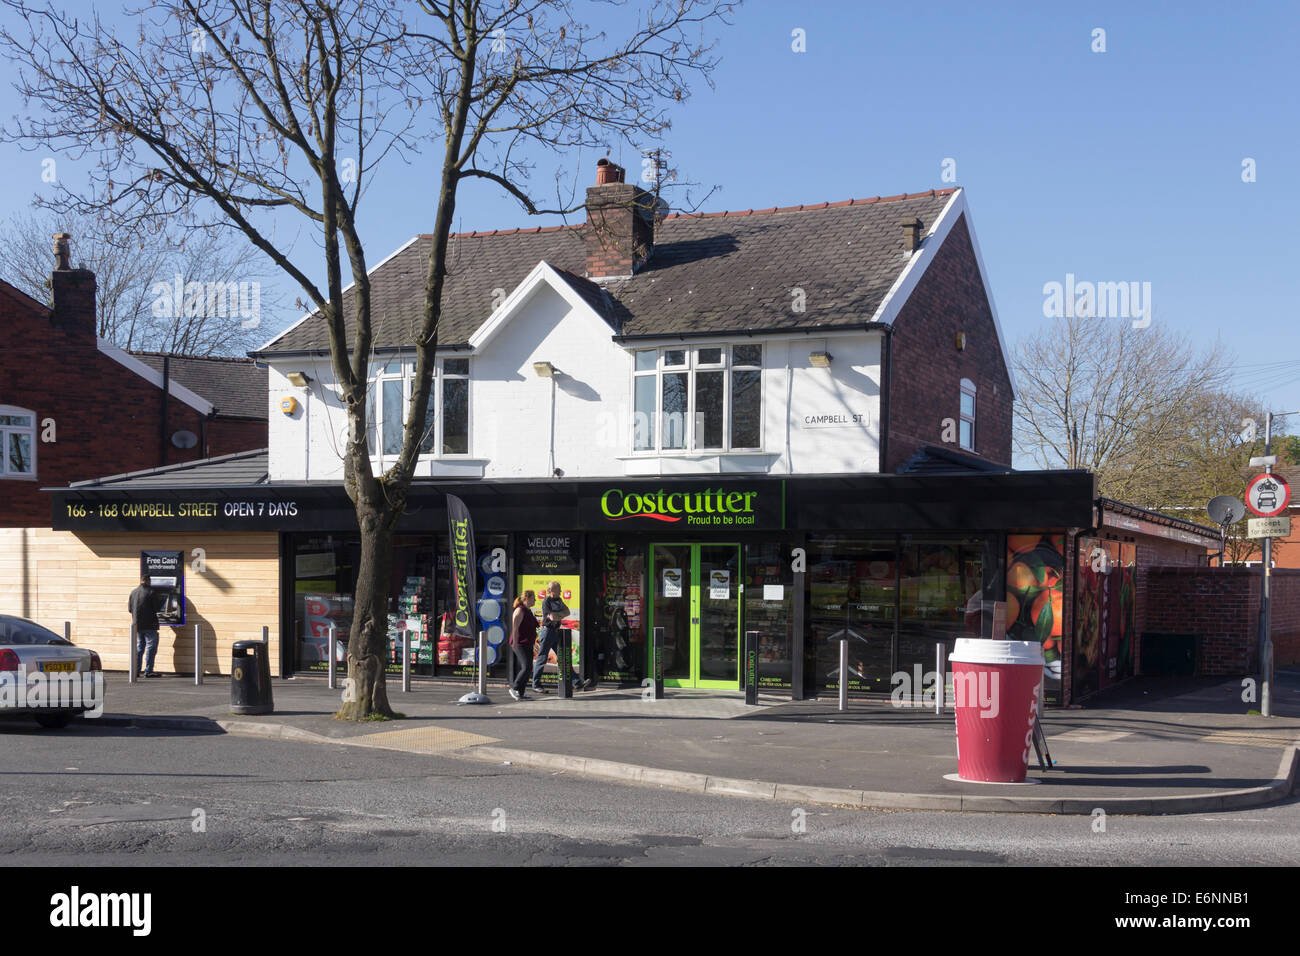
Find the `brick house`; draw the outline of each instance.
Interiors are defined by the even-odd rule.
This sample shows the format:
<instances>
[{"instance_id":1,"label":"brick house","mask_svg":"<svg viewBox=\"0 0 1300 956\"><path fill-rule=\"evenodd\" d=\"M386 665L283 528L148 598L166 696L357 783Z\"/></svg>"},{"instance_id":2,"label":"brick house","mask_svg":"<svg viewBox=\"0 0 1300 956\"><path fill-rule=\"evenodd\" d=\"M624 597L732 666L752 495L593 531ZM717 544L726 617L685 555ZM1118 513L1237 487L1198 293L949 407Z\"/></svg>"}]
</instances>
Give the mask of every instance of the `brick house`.
<instances>
[{"instance_id":1,"label":"brick house","mask_svg":"<svg viewBox=\"0 0 1300 956\"><path fill-rule=\"evenodd\" d=\"M66 237L60 245L51 277L52 309L0 279L0 441L4 447L0 481L0 527L50 527L51 496L40 489L64 485L109 473L130 472L266 446L266 372L247 359L201 359L126 352L96 337L96 281L92 271L70 268Z\"/></svg>"}]
</instances>

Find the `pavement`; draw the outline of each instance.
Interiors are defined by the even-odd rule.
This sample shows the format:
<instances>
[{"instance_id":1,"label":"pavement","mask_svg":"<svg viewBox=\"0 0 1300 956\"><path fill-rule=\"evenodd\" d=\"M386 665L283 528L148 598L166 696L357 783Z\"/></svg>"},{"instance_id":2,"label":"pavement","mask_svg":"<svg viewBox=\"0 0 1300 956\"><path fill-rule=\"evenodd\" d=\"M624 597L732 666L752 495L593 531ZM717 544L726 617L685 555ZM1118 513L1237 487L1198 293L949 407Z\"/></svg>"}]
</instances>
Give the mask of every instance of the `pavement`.
<instances>
[{"instance_id":1,"label":"pavement","mask_svg":"<svg viewBox=\"0 0 1300 956\"><path fill-rule=\"evenodd\" d=\"M104 720L110 724L271 737L444 756L580 774L622 783L790 802L897 809L1087 814L1171 814L1235 809L1282 801L1291 795L1300 761L1300 670L1276 676L1271 718L1249 713L1260 705L1244 701L1241 679L1132 679L1080 709L1048 709L1041 720L1055 766L1043 771L1031 760L1029 784L986 784L947 779L957 768L952 709L895 708L889 701L851 700L842 713L835 698L798 702L770 695L747 707L739 693L669 689L665 700L645 699L639 689L596 689L563 701L553 694L515 703L503 684L489 684L490 705L458 706L466 684L414 681L408 694L390 677L390 702L404 720L355 723L333 719L342 697L322 679L302 677L273 681L274 713L239 717L230 713L229 678L209 676L197 687L192 677L172 676L129 684L124 674L108 674Z\"/></svg>"}]
</instances>

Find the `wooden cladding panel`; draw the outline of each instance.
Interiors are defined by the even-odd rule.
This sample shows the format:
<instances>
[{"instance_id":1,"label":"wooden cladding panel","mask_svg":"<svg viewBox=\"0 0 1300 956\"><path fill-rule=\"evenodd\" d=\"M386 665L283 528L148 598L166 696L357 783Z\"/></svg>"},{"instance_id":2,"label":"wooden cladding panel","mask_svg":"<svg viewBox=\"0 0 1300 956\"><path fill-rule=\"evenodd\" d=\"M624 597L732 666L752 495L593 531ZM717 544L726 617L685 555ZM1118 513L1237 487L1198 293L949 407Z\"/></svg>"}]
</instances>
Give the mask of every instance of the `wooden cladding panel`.
<instances>
[{"instance_id":1,"label":"wooden cladding panel","mask_svg":"<svg viewBox=\"0 0 1300 956\"><path fill-rule=\"evenodd\" d=\"M263 625L269 628L271 671L280 674L278 535L271 533L202 532L145 534L114 532L76 533L37 528L0 529L0 612L29 618L62 635L65 620L71 622L74 643L99 652L106 670L127 671L131 620L126 604L130 593L139 583L141 550L185 551L186 624L180 627L161 627L155 669L163 672L194 674L193 625L202 625L204 674L229 674L232 642L260 638ZM203 548L206 571L195 571L195 548Z\"/></svg>"}]
</instances>

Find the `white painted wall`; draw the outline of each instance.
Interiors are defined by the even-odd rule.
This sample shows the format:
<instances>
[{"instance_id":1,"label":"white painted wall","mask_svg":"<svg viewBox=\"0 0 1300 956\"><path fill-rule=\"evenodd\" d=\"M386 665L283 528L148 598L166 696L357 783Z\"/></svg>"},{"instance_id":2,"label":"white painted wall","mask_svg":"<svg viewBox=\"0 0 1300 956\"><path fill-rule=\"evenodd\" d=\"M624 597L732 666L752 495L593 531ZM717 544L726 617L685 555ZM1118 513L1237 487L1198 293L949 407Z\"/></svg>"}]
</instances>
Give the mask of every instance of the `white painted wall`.
<instances>
[{"instance_id":1,"label":"white painted wall","mask_svg":"<svg viewBox=\"0 0 1300 956\"><path fill-rule=\"evenodd\" d=\"M632 454L632 353L613 341L610 327L589 309L543 282L517 306L501 329L470 356L470 456L422 460L418 476L511 479L551 477L556 467L568 478L735 473L812 474L875 472L878 464L880 335L867 333L765 340L763 383L763 448L760 454L640 455ZM270 474L273 481L341 480L346 417L334 388L328 358L270 361ZM284 374L294 370L307 371L314 381L306 388L290 386ZM553 380L536 376L532 363L549 361L562 373ZM812 367L808 356L818 350L833 354L831 368ZM292 416L282 413L279 400L290 394L302 405ZM551 458L552 394L554 398L554 462Z\"/></svg>"}]
</instances>

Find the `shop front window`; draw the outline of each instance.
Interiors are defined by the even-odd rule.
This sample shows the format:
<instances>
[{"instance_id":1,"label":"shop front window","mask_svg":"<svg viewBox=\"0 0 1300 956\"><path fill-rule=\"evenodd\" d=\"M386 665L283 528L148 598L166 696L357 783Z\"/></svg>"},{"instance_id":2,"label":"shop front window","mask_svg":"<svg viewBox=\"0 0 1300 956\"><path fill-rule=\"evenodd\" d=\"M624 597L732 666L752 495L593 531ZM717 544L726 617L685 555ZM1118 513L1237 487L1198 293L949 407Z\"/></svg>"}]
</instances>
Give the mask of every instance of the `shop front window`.
<instances>
[{"instance_id":1,"label":"shop front window","mask_svg":"<svg viewBox=\"0 0 1300 956\"><path fill-rule=\"evenodd\" d=\"M571 665L575 674L579 671L583 628L581 620L581 567L578 537L570 533L530 533L523 536L523 546L517 566L517 595L526 590L534 590L537 600L532 610L540 625L542 621L543 602L547 599L551 582L560 583L560 599L566 609L561 627L569 629L571 644ZM555 686L558 681L558 659L555 651L549 651L540 680L543 685ZM539 641L534 650L541 650Z\"/></svg>"},{"instance_id":2,"label":"shop front window","mask_svg":"<svg viewBox=\"0 0 1300 956\"><path fill-rule=\"evenodd\" d=\"M851 691L888 692L892 670L897 588L896 569L896 544L894 538L870 539L831 535L809 537L807 582L809 594L807 608L810 639L806 651L812 658L810 670L817 688L839 688L840 642L848 642L848 686Z\"/></svg>"},{"instance_id":3,"label":"shop front window","mask_svg":"<svg viewBox=\"0 0 1300 956\"><path fill-rule=\"evenodd\" d=\"M914 681L916 665L921 665L923 675L934 671L935 645L942 642L950 653L958 636L981 637L989 605L983 590L984 557L989 543L982 537L927 537L910 535L867 538L827 535L808 538L807 610L809 639L805 650L807 671L813 690L838 690L840 641L849 641L849 691L889 694L900 684L899 673Z\"/></svg>"},{"instance_id":4,"label":"shop front window","mask_svg":"<svg viewBox=\"0 0 1300 956\"><path fill-rule=\"evenodd\" d=\"M594 655L593 665L600 682L638 683L644 678L647 657L645 626L645 570L646 546L634 540L626 540L613 535L593 535L589 537L588 578L594 591L590 604L594 618L586 625Z\"/></svg>"},{"instance_id":5,"label":"shop front window","mask_svg":"<svg viewBox=\"0 0 1300 956\"><path fill-rule=\"evenodd\" d=\"M788 558L790 548L780 541L745 544L745 631L759 631L759 659L758 682L760 689L789 689L792 685L792 653L794 633L793 592L793 576Z\"/></svg>"},{"instance_id":6,"label":"shop front window","mask_svg":"<svg viewBox=\"0 0 1300 956\"><path fill-rule=\"evenodd\" d=\"M448 535L419 534L394 537L386 622L386 670L393 676L401 673L403 647L408 645L412 675L473 679L477 676L475 640L453 635L450 625L451 583ZM331 624L337 641L336 659L341 670L346 668L347 645L353 621L356 574L360 556L360 541L356 535L338 536L291 535L294 570L295 670L323 671L328 668L328 641ZM485 564L504 564L508 538L504 535L475 536L480 565L476 578L476 616L472 630L485 630L489 641L489 673L495 677L504 673L504 632L505 574L496 576L501 594L493 592L493 576L485 571Z\"/></svg>"},{"instance_id":7,"label":"shop front window","mask_svg":"<svg viewBox=\"0 0 1300 956\"><path fill-rule=\"evenodd\" d=\"M321 671L328 669L328 650L331 627L336 639L336 660L346 669L346 650L352 624L355 570L360 554L360 542L356 536L294 536L293 559L296 655L295 669Z\"/></svg>"},{"instance_id":8,"label":"shop front window","mask_svg":"<svg viewBox=\"0 0 1300 956\"><path fill-rule=\"evenodd\" d=\"M943 643L950 654L958 637L980 637L984 605L982 583L984 538L933 539L904 535L902 539L901 609L899 619L898 670L910 673L919 662L926 672L934 668L936 643Z\"/></svg>"}]
</instances>

